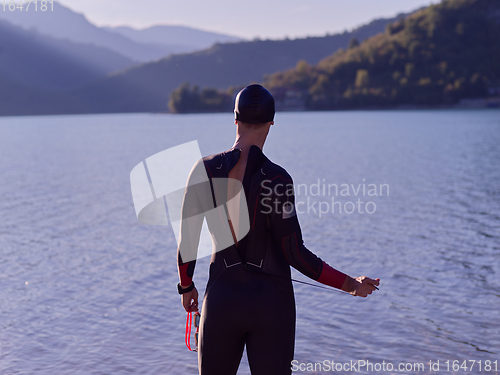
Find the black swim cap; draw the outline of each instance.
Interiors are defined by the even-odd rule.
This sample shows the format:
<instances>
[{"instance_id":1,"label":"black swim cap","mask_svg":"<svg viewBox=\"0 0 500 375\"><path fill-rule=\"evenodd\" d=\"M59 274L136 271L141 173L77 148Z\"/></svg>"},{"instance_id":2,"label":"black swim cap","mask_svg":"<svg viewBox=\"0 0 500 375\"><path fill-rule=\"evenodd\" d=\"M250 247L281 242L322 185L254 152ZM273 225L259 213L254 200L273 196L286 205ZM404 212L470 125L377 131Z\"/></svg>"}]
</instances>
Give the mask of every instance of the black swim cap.
<instances>
[{"instance_id":1,"label":"black swim cap","mask_svg":"<svg viewBox=\"0 0 500 375\"><path fill-rule=\"evenodd\" d=\"M261 124L273 121L275 113L275 106L274 99L271 93L261 85L256 84L252 84L241 90L236 97L234 111L236 120L246 123L255 124Z\"/></svg>"}]
</instances>

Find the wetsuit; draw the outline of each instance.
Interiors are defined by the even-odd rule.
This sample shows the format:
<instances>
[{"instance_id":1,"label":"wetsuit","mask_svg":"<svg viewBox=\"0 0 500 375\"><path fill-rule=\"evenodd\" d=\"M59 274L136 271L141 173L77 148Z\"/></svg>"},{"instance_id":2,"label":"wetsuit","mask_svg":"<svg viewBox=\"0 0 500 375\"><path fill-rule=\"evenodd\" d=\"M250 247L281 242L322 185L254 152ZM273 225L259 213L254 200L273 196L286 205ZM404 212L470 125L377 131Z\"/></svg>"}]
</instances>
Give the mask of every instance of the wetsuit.
<instances>
[{"instance_id":1,"label":"wetsuit","mask_svg":"<svg viewBox=\"0 0 500 375\"><path fill-rule=\"evenodd\" d=\"M295 212L292 179L283 168L271 162L257 146L251 146L243 180L243 187L248 208L250 231L237 244L212 254L209 278L203 303L199 344L199 366L201 375L236 375L245 344L252 375L273 375L290 374L294 350L295 324L295 303L291 278L290 265L305 275L320 282L341 289L346 275L334 269L304 247L299 223ZM191 184L185 191L184 206L187 200L196 201L200 206L199 211L184 214L192 217L215 207L224 208L218 195L223 194L214 182L219 178L226 178L239 159L240 150L233 149L223 153L203 158L195 168L204 168L210 181L209 188L199 188L200 185ZM183 254L196 251L203 219L198 215L202 220L182 222L178 254L179 273L182 285L191 285L196 260L183 262ZM217 236L212 233L213 241L217 242ZM209 229L215 225L207 221Z\"/></svg>"}]
</instances>

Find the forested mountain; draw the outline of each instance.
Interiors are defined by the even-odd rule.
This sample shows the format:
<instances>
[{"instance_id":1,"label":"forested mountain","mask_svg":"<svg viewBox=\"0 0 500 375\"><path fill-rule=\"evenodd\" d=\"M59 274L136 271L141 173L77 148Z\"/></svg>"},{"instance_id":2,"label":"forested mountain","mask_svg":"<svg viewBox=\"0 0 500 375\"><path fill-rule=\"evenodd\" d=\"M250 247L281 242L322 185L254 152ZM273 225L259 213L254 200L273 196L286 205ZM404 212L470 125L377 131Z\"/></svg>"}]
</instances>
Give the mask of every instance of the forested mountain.
<instances>
[{"instance_id":1,"label":"forested mountain","mask_svg":"<svg viewBox=\"0 0 500 375\"><path fill-rule=\"evenodd\" d=\"M375 36L356 47L340 51L325 59L315 66L301 63L294 69L271 76L265 82L276 94L281 105L286 108L290 99L292 104L299 99L306 109L324 109L395 106L402 105L446 105L453 104L464 98L479 98L500 94L500 2L495 0L446 0L441 3L421 10L404 19L388 25L384 33Z\"/></svg>"},{"instance_id":2,"label":"forested mountain","mask_svg":"<svg viewBox=\"0 0 500 375\"><path fill-rule=\"evenodd\" d=\"M46 4L47 9L43 12L40 4L30 3L29 12L25 2L14 7L6 5L5 10L0 12L0 115L17 115L86 113L90 110L88 104L71 95L68 91L104 77L108 74L135 65L136 61L123 55L135 56L146 51L146 57L156 58L168 55L168 42L151 55L151 50L145 43L135 42L123 36L99 28L87 21L83 15L74 12L56 2L52 11L50 3ZM184 30L187 35L186 41L190 42L194 32L206 46L210 44L210 38L223 38L225 36L192 29ZM178 40L182 42L182 33L178 27L171 29L161 28L152 30L166 36L169 30L180 36ZM120 54L114 50L127 50L128 53ZM110 44L112 48L102 47Z\"/></svg>"},{"instance_id":3,"label":"forested mountain","mask_svg":"<svg viewBox=\"0 0 500 375\"><path fill-rule=\"evenodd\" d=\"M69 24L65 37L94 43L95 38L107 43L101 32L113 33L91 25L84 17L54 2L54 13L41 14L35 19L26 12L20 22L25 26L35 25L37 29L23 30L2 21L0 25L0 96L9 99L0 102L0 115L19 115L30 114L140 112L155 112L168 111L168 103L171 92L185 81L200 87L210 86L220 89L242 86L253 81L262 81L264 77L293 67L302 59L312 65L339 49L358 44L363 40L383 30L386 24L405 18L404 14L394 18L377 20L349 32L321 37L312 37L290 40L255 40L248 42L217 44L207 50L170 56L160 60L130 67L133 62L106 48L48 37L50 33L58 34L62 25ZM161 38L166 29L152 29L143 34L134 34L138 38ZM217 90L205 90L204 97L210 102L217 103ZM29 108L21 104L26 97L40 99ZM120 64L129 68L103 76ZM54 17L43 21L43 17ZM125 39L124 35L114 35Z\"/></svg>"},{"instance_id":4,"label":"forested mountain","mask_svg":"<svg viewBox=\"0 0 500 375\"><path fill-rule=\"evenodd\" d=\"M274 93L279 110L324 110L358 108L384 108L402 106L427 106L452 105L463 99L485 98L489 96L500 96L500 0L445 0L438 4L427 7L387 25L385 31L361 43L350 43L349 48L340 50L313 66L302 60L295 68L268 76L263 83ZM170 101L171 109L176 112L190 112L230 110L232 91L219 91L206 88L202 90L184 84L174 91Z\"/></svg>"},{"instance_id":5,"label":"forested mountain","mask_svg":"<svg viewBox=\"0 0 500 375\"><path fill-rule=\"evenodd\" d=\"M385 25L405 16L401 15L395 18L376 20L351 32L346 32L339 34L290 40L255 40L248 42L217 44L206 50L188 54L172 55L164 59L131 68L70 92L87 103L92 112L121 112L166 111L170 93L185 81L201 87L207 86L220 89L232 86L240 86L253 81L262 81L266 75L294 67L299 60L304 60L311 64L315 64L340 48L345 48L353 38L361 40L384 30Z\"/></svg>"}]
</instances>

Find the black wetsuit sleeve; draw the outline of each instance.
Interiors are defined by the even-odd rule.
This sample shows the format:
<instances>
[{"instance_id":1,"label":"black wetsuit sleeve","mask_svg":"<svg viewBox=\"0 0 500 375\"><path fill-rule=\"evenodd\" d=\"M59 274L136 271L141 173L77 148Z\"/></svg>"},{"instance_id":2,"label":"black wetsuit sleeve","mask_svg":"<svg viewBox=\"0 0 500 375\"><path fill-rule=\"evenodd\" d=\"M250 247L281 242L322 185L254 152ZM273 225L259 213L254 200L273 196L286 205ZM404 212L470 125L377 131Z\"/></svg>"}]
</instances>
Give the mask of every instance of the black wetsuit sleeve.
<instances>
[{"instance_id":1,"label":"black wetsuit sleeve","mask_svg":"<svg viewBox=\"0 0 500 375\"><path fill-rule=\"evenodd\" d=\"M266 191L270 194L262 198L264 206L271 207L270 212L270 224L272 235L290 265L308 277L317 280L321 274L323 267L323 261L304 246L300 227L297 216L293 186L293 181L289 176L283 177L280 176L271 183Z\"/></svg>"}]
</instances>

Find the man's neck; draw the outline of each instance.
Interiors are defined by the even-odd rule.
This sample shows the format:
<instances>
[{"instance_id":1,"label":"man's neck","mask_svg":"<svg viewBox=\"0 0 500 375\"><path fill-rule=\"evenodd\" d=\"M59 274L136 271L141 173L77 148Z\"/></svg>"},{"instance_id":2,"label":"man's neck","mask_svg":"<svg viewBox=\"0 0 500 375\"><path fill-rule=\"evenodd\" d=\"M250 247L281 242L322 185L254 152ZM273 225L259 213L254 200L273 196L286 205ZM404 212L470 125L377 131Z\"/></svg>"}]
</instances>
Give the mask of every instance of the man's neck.
<instances>
[{"instance_id":1,"label":"man's neck","mask_svg":"<svg viewBox=\"0 0 500 375\"><path fill-rule=\"evenodd\" d=\"M247 155L252 145L254 145L258 147L262 150L263 149L264 141L246 138L246 137L239 138L237 137L233 146L233 148L241 149L243 154Z\"/></svg>"},{"instance_id":2,"label":"man's neck","mask_svg":"<svg viewBox=\"0 0 500 375\"><path fill-rule=\"evenodd\" d=\"M245 160L251 147L253 145L258 147L262 150L269 131L269 127L264 128L257 130L253 130L243 129L238 123L236 137L233 148L238 148L242 150L242 156Z\"/></svg>"}]
</instances>

